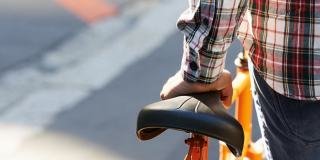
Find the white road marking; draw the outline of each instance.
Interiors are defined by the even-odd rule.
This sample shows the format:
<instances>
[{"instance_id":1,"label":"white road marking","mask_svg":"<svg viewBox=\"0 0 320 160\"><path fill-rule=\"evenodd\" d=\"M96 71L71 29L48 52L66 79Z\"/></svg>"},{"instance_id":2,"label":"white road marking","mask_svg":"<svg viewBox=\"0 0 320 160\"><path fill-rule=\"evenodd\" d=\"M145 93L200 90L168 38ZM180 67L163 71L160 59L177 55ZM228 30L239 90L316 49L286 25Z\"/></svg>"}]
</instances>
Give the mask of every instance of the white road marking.
<instances>
[{"instance_id":1,"label":"white road marking","mask_svg":"<svg viewBox=\"0 0 320 160\"><path fill-rule=\"evenodd\" d=\"M55 50L49 52L37 60L22 64L0 76L0 120L1 124L0 145L0 150L3 149L0 153L0 159L6 158L10 158L10 154L15 153L22 149L18 147L24 144L23 142L40 133L49 125L54 122L54 116L76 105L77 103L86 98L95 90L107 85L125 70L130 65L149 55L153 50L162 45L165 40L176 31L175 26L176 21L180 13L187 8L187 3L182 0L165 0L151 5L149 10L145 12L146 4L142 2L140 8L129 6L134 9L128 11L116 18L94 25L90 28ZM131 23L130 15L133 17L141 14L138 18L135 23ZM11 127L12 124L24 127ZM19 133L15 136L9 136L16 132ZM10 138L10 145L7 143Z\"/></svg>"},{"instance_id":2,"label":"white road marking","mask_svg":"<svg viewBox=\"0 0 320 160\"><path fill-rule=\"evenodd\" d=\"M73 135L69 135L44 131L42 132L34 132L40 129L16 125L8 125L0 124L0 130L4 130L4 133L0 133L0 139L3 144L0 147L0 158L6 160L87 160L91 159L98 160L129 160L130 158L125 157L118 154L109 149L102 146L97 145L77 137ZM21 140L21 139L25 133L34 134L38 135L30 138L23 143L18 150L15 142Z\"/></svg>"},{"instance_id":3,"label":"white road marking","mask_svg":"<svg viewBox=\"0 0 320 160\"><path fill-rule=\"evenodd\" d=\"M43 130L40 128L27 126L12 124L0 123L0 131L1 129L0 136L0 140L1 144L0 145L0 155L1 159L5 156L13 154L19 147L21 143L21 141L30 136L30 135L34 135L39 133Z\"/></svg>"}]
</instances>

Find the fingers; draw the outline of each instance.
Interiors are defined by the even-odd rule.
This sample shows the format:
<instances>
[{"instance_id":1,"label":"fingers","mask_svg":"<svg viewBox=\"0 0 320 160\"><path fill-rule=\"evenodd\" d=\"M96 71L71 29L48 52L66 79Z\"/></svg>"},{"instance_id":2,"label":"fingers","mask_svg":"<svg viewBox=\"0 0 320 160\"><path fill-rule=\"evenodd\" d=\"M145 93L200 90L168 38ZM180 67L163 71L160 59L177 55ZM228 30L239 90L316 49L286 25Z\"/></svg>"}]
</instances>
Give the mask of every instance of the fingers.
<instances>
[{"instance_id":1,"label":"fingers","mask_svg":"<svg viewBox=\"0 0 320 160\"><path fill-rule=\"evenodd\" d=\"M160 94L160 98L163 100L169 99L179 95L180 94L182 94L186 91L184 91L187 87L182 84L187 82L184 82L181 76L178 71L178 73L177 74L170 78L169 79L164 85Z\"/></svg>"},{"instance_id":2,"label":"fingers","mask_svg":"<svg viewBox=\"0 0 320 160\"><path fill-rule=\"evenodd\" d=\"M221 98L223 105L227 108L231 107L232 96L233 92L232 83L232 77L230 72L226 70L225 69L222 73L221 77L215 82L211 84L205 84L197 82L193 83L189 83L184 81L180 73L179 72L168 80L166 84L164 85L160 94L160 98L163 100L169 99L178 96L192 93L196 93L212 91L216 91L220 90L221 92Z\"/></svg>"},{"instance_id":3,"label":"fingers","mask_svg":"<svg viewBox=\"0 0 320 160\"><path fill-rule=\"evenodd\" d=\"M165 100L166 97L165 96L163 92L161 90L160 96L161 100Z\"/></svg>"},{"instance_id":4,"label":"fingers","mask_svg":"<svg viewBox=\"0 0 320 160\"><path fill-rule=\"evenodd\" d=\"M228 85L223 89L221 91L221 99L222 103L226 109L228 109L232 106L232 102L233 90L232 83Z\"/></svg>"},{"instance_id":5,"label":"fingers","mask_svg":"<svg viewBox=\"0 0 320 160\"><path fill-rule=\"evenodd\" d=\"M163 87L160 93L160 97L162 101L163 100L169 99L168 91L166 91L167 89L165 88L169 88L166 86L170 84L167 82Z\"/></svg>"},{"instance_id":6,"label":"fingers","mask_svg":"<svg viewBox=\"0 0 320 160\"><path fill-rule=\"evenodd\" d=\"M219 90L221 90L221 99L222 103L226 109L229 109L231 107L232 103L233 88L232 85L232 76L230 72L226 70L225 69L222 73L221 77L216 81L217 85L214 89Z\"/></svg>"}]
</instances>

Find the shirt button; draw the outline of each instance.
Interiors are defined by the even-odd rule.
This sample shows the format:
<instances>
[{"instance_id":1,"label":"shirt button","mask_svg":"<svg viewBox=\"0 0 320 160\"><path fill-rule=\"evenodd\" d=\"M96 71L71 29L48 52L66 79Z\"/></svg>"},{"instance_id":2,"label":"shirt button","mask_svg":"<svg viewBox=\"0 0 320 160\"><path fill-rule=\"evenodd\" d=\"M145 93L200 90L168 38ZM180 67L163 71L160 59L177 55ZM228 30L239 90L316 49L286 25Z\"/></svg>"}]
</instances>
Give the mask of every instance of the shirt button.
<instances>
[{"instance_id":1,"label":"shirt button","mask_svg":"<svg viewBox=\"0 0 320 160\"><path fill-rule=\"evenodd\" d=\"M207 25L209 24L209 20L206 18L204 18L203 21L204 24Z\"/></svg>"},{"instance_id":2,"label":"shirt button","mask_svg":"<svg viewBox=\"0 0 320 160\"><path fill-rule=\"evenodd\" d=\"M198 68L197 64L195 64L197 63L193 61L192 63L191 61L190 65L189 63L191 70L196 71Z\"/></svg>"}]
</instances>

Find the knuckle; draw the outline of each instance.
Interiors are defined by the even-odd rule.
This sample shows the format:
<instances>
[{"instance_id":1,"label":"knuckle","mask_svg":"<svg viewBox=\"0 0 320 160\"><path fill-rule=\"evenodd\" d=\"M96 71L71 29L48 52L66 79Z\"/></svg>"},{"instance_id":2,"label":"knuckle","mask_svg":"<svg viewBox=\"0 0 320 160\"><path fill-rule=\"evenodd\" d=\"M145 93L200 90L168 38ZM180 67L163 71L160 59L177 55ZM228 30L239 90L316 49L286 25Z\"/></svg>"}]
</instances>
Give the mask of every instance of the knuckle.
<instances>
[{"instance_id":1,"label":"knuckle","mask_svg":"<svg viewBox=\"0 0 320 160\"><path fill-rule=\"evenodd\" d=\"M161 91L160 96L160 98L163 100L165 97L163 93Z\"/></svg>"}]
</instances>

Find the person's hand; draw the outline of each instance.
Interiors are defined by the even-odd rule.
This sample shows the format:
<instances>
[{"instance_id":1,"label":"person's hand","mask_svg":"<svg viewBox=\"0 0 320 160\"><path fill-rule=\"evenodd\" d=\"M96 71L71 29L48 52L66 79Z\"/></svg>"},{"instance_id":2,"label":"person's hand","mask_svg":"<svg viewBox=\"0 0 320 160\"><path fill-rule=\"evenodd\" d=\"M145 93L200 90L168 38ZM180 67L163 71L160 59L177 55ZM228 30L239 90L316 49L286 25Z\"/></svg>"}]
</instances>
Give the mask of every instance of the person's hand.
<instances>
[{"instance_id":1,"label":"person's hand","mask_svg":"<svg viewBox=\"0 0 320 160\"><path fill-rule=\"evenodd\" d=\"M194 93L198 93L212 91L216 91L220 90L221 92L221 99L222 103L227 109L231 107L232 96L233 94L232 81L232 77L229 71L225 70L224 70L220 78L215 82L211 84L205 84L197 82L193 83L189 83L184 81L182 76L181 75L180 71L170 78L164 86L160 94L161 99L163 100L172 98L177 96Z\"/></svg>"}]
</instances>

